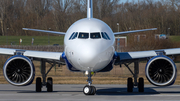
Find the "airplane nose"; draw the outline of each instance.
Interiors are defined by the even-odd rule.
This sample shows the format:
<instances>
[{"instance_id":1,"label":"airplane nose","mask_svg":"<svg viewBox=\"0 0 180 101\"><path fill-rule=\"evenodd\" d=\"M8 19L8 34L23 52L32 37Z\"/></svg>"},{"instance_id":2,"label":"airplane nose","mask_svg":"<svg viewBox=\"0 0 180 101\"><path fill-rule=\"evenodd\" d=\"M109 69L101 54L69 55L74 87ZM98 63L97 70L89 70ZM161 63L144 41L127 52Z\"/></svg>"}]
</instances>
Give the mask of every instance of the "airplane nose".
<instances>
[{"instance_id":1,"label":"airplane nose","mask_svg":"<svg viewBox=\"0 0 180 101\"><path fill-rule=\"evenodd\" d=\"M98 55L100 53L98 51L92 48L87 48L89 47L82 49L82 51L80 53L78 60L79 65L82 67L95 67L96 64L97 66L97 62L98 64L101 60Z\"/></svg>"},{"instance_id":2,"label":"airplane nose","mask_svg":"<svg viewBox=\"0 0 180 101\"><path fill-rule=\"evenodd\" d=\"M103 44L99 42L95 42L94 39L92 43L92 40L86 40L86 42L83 41L80 45L75 48L78 48L78 51L74 51L74 55L76 55L76 57L74 56L72 60L72 62L75 66L77 68L84 71L90 70L93 71L98 71L102 69L108 65L112 59L114 50L114 48L112 47L107 48L102 45ZM96 41L98 41L97 39Z\"/></svg>"}]
</instances>

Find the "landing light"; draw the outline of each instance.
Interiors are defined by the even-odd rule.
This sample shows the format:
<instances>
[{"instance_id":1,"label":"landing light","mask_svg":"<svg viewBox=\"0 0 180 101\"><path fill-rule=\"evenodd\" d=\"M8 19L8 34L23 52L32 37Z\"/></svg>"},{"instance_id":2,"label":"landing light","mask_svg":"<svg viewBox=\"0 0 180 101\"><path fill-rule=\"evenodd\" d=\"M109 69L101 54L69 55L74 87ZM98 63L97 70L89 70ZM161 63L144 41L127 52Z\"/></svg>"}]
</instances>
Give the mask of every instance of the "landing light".
<instances>
[{"instance_id":1,"label":"landing light","mask_svg":"<svg viewBox=\"0 0 180 101\"><path fill-rule=\"evenodd\" d=\"M94 75L94 72L92 72L86 71L85 74L87 77L90 73L90 75Z\"/></svg>"}]
</instances>

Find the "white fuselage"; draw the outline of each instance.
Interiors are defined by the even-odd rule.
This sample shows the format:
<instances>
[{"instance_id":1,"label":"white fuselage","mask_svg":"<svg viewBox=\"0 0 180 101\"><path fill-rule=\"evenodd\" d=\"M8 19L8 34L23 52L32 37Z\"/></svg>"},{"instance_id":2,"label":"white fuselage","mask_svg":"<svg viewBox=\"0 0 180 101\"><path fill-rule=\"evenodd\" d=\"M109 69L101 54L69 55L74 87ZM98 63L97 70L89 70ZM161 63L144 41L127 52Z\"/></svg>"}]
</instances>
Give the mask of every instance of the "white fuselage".
<instances>
[{"instance_id":1,"label":"white fuselage","mask_svg":"<svg viewBox=\"0 0 180 101\"><path fill-rule=\"evenodd\" d=\"M65 48L65 54L70 64L77 69L81 71L91 71L95 72L103 69L104 68L111 62L114 55L115 50L113 45L115 40L113 32L109 26L107 24L100 20L93 18L84 18L86 19L82 19L76 22L72 25L71 26L66 33L64 40ZM93 39L91 33L100 33L100 36L101 37ZM80 38L80 33L84 33L89 34L89 36L85 38ZM108 35L109 39L103 38L103 37L102 33L106 33ZM71 37L73 33L77 33L77 37L73 38L75 39L69 38Z\"/></svg>"}]
</instances>

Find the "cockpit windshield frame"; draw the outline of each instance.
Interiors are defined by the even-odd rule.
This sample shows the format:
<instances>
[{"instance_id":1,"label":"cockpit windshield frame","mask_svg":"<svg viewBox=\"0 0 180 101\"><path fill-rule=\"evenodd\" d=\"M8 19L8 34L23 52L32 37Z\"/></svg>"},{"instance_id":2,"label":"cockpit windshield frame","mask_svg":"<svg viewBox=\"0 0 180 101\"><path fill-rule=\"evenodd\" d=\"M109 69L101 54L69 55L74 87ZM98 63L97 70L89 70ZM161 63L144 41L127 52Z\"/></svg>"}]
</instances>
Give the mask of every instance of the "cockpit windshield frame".
<instances>
[{"instance_id":1,"label":"cockpit windshield frame","mask_svg":"<svg viewBox=\"0 0 180 101\"><path fill-rule=\"evenodd\" d=\"M107 33L105 32L94 32L90 33L86 32L72 32L74 33L70 36L69 40L73 40L77 38L80 39L90 39L88 38L93 39L102 39L111 40Z\"/></svg>"}]
</instances>

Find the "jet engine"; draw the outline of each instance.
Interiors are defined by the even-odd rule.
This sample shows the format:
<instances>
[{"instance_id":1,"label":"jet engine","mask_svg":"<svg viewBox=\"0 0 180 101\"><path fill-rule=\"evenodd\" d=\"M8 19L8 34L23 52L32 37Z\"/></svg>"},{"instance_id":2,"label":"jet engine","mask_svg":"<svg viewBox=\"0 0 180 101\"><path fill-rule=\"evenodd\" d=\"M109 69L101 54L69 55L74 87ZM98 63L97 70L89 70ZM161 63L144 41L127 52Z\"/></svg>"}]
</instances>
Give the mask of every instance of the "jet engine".
<instances>
[{"instance_id":1,"label":"jet engine","mask_svg":"<svg viewBox=\"0 0 180 101\"><path fill-rule=\"evenodd\" d=\"M11 84L17 86L25 86L31 84L33 82L35 74L35 70L34 65L30 59L24 56L20 55L15 55L17 56L14 56L8 59L4 65L3 70L4 76L7 81Z\"/></svg>"},{"instance_id":2,"label":"jet engine","mask_svg":"<svg viewBox=\"0 0 180 101\"><path fill-rule=\"evenodd\" d=\"M175 81L177 73L176 65L175 64L169 57L165 56L155 56L157 57L152 57L154 58L150 59L146 66L145 70L146 76L150 83L154 84L152 85L161 86L168 86L172 85Z\"/></svg>"}]
</instances>

